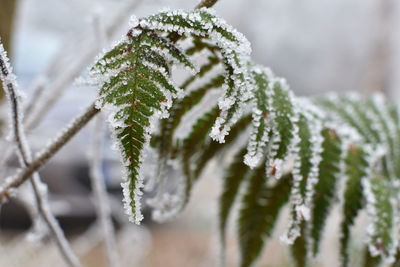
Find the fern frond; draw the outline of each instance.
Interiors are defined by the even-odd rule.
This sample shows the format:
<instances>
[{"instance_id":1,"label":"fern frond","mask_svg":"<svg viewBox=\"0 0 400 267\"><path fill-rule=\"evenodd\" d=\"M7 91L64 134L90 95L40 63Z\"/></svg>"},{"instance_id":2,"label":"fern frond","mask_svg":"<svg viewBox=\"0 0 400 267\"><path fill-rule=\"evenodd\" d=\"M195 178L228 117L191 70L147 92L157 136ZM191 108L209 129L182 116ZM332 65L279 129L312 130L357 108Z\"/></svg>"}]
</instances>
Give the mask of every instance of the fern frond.
<instances>
[{"instance_id":1,"label":"fern frond","mask_svg":"<svg viewBox=\"0 0 400 267\"><path fill-rule=\"evenodd\" d=\"M195 177L199 176L204 168L211 159L227 150L228 148L232 147L242 134L245 133L251 121L251 115L245 115L235 123L231 128L230 134L226 138L224 143L220 143L214 142L209 138L205 138L203 144L203 149L197 153L198 155L194 161L194 171L193 173Z\"/></svg>"},{"instance_id":2,"label":"fern frond","mask_svg":"<svg viewBox=\"0 0 400 267\"><path fill-rule=\"evenodd\" d=\"M292 177L289 175L282 177L275 185L268 187L265 177L265 167L258 167L252 171L252 175L245 193L241 202L241 206L238 223L239 233L239 240L241 256L241 262L240 266L245 267L251 266L260 254L265 242L265 239L271 236L275 224L281 209L288 200L289 196Z\"/></svg>"},{"instance_id":3,"label":"fern frond","mask_svg":"<svg viewBox=\"0 0 400 267\"><path fill-rule=\"evenodd\" d=\"M284 80L275 76L271 71L250 61L250 45L242 35L208 9L199 9L188 12L178 10L161 12L136 21L124 39L101 57L92 69L100 84L98 107L108 106L112 108L110 120L126 172L123 188L125 206L131 220L137 223L141 221L140 204L142 181L140 170L144 147L148 145L153 122L160 117L159 134L153 137L151 144L158 152L159 173L170 159L181 162L183 177L175 190L178 200L169 203L174 214L182 210L188 202L193 185L211 160L231 152L235 144L245 148L236 154L224 179L224 188L220 201L220 220L221 240L224 245L227 220L244 180L248 182L239 213L239 238L243 267L252 265L261 252L266 238L270 237L280 211L289 199L291 208L288 231L281 239L293 245L292 250L297 266L306 266L311 253L318 254L322 231L330 209L335 201L336 187L342 175L344 176L343 214L341 244L342 266L348 265L348 244L351 227L365 200L371 223L368 233L370 253L386 260L393 260L397 247L397 186L400 175L400 120L399 109L389 104L381 97L361 98L355 95L325 98L314 103L295 97ZM187 127L182 122L219 87L221 95L217 106L206 112L200 111L190 131L182 139L179 129ZM176 64L191 70L194 74L184 81L180 89L171 80L171 69ZM204 53L202 64L197 73L191 61ZM161 181L157 186L158 193L166 191ZM283 167L292 169L281 178ZM251 131L249 140L242 138ZM180 49L187 42L190 48Z\"/></svg>"},{"instance_id":4,"label":"fern frond","mask_svg":"<svg viewBox=\"0 0 400 267\"><path fill-rule=\"evenodd\" d=\"M268 69L262 68L259 66L252 66L251 72L255 85L254 95L252 99L253 110L252 111L252 129L250 134L250 138L247 149L248 151L244 158L244 162L251 168L257 166L264 153L268 140L271 129L272 120L271 116L273 112L272 107L272 102L273 92L269 87L269 80L273 78L272 72Z\"/></svg>"},{"instance_id":5,"label":"fern frond","mask_svg":"<svg viewBox=\"0 0 400 267\"><path fill-rule=\"evenodd\" d=\"M299 230L300 234L298 238L296 238L292 246L291 247L291 251L295 264L295 266L300 267L306 267L307 265L309 253L308 243L309 243L307 239L308 237L306 230L306 223L307 222L303 221L300 223Z\"/></svg>"},{"instance_id":6,"label":"fern frond","mask_svg":"<svg viewBox=\"0 0 400 267\"><path fill-rule=\"evenodd\" d=\"M333 130L325 128L322 132L322 135L324 139L322 146L323 146L323 151L321 155L322 159L319 166L319 176L318 181L315 187L315 193L313 199L313 204L314 206L311 213L311 225L312 251L315 256L319 250L319 245L323 228L334 197L337 179L340 172L339 164L340 164L342 152L341 149L341 141L336 132Z\"/></svg>"},{"instance_id":7,"label":"fern frond","mask_svg":"<svg viewBox=\"0 0 400 267\"><path fill-rule=\"evenodd\" d=\"M226 175L223 179L223 191L221 194L219 201L219 228L221 241L223 250L225 246L226 232L226 228L228 220L231 210L239 191L240 187L242 183L245 179L246 175L249 171L249 169L243 161L243 157L247 151L245 149L241 149L235 156L230 165L226 171Z\"/></svg>"},{"instance_id":8,"label":"fern frond","mask_svg":"<svg viewBox=\"0 0 400 267\"><path fill-rule=\"evenodd\" d=\"M233 144L236 139L243 133L250 121L250 116L243 117L232 126L229 136L226 138L225 143L218 143L213 141L208 135L211 130L213 123L213 121L219 113L218 109L214 108L211 112L207 113L197 121L197 122L193 127L191 133L187 136L183 142L182 153L183 171L186 177L185 186L185 201L183 202L185 205L190 195L193 184L199 177L206 164L210 161L217 155L222 152L228 147Z\"/></svg>"},{"instance_id":9,"label":"fern frond","mask_svg":"<svg viewBox=\"0 0 400 267\"><path fill-rule=\"evenodd\" d=\"M293 184L291 190L291 216L287 233L281 237L281 240L291 245L301 233L301 228L300 226L302 221L309 221L310 217L310 211L312 207L312 199L315 193L315 186L318 181L319 164L321 160L322 146L323 139L321 135L322 128L322 124L319 119L314 116L309 110L302 108L297 124L299 141L298 140L297 145L293 150L295 155L294 158L294 165L292 170L293 180ZM301 105L308 105L309 103L305 102Z\"/></svg>"},{"instance_id":10,"label":"fern frond","mask_svg":"<svg viewBox=\"0 0 400 267\"><path fill-rule=\"evenodd\" d=\"M182 151L181 154L183 166L183 171L185 176L184 189L185 187L184 194L183 207L187 203L193 183L195 178L192 173L191 161L190 160L192 156L201 146L202 142L201 142L208 134L211 128L214 123L220 112L218 108L214 107L213 109L205 114L197 120L192 129L189 135L183 140L183 144L181 148Z\"/></svg>"},{"instance_id":11,"label":"fern frond","mask_svg":"<svg viewBox=\"0 0 400 267\"><path fill-rule=\"evenodd\" d=\"M194 69L192 64L185 54L166 38L163 37L163 33L175 33L188 37L194 36L207 38L219 48L227 69L226 83L232 85L225 90L227 96L239 95L234 101L236 107L238 102L243 100L243 90L248 90L246 81L243 75L246 71L247 58L250 52L249 43L242 35L206 9L201 9L190 12L179 11L168 11L159 13L140 20L133 20L133 26L124 39L98 61L92 69L92 73L97 73L102 80L99 101L100 106L106 104L114 106L116 110L113 114L113 127L115 131L116 140L119 144L124 164L127 168L127 181L123 183L126 209L133 221L137 222L141 220L139 196L142 183L139 177L139 169L141 162L141 153L147 141L151 118L155 112L162 116L168 116L167 109L180 90L173 85L169 79L170 71L169 67L171 63L178 64ZM225 114L234 103L220 107ZM239 117L238 114L230 123L234 124ZM233 113L240 114L236 108Z\"/></svg>"},{"instance_id":12,"label":"fern frond","mask_svg":"<svg viewBox=\"0 0 400 267\"><path fill-rule=\"evenodd\" d=\"M123 184L124 199L126 211L130 216L130 220L139 223L142 218L140 207L140 201L142 182L139 172L142 159L142 152L148 141L151 128L151 118L156 114L164 117L167 109L180 90L170 81L168 59L172 58L177 62L189 67L193 67L185 55L168 42L156 34L146 30L137 30L135 33L131 32L122 42L109 52L104 55L92 69L93 74L100 74L105 78L100 88L98 105L102 106L106 105L114 107L109 121L114 131L114 139L121 153L123 164L126 169L125 181Z\"/></svg>"},{"instance_id":13,"label":"fern frond","mask_svg":"<svg viewBox=\"0 0 400 267\"><path fill-rule=\"evenodd\" d=\"M186 114L197 105L198 105L207 93L212 89L221 87L224 82L224 78L222 75L218 75L213 78L207 83L197 89L192 91L183 98L175 101L173 106L170 110L170 117L160 120L160 134L152 139L156 139L153 146L157 147L159 158L159 168L158 175L162 175L162 169L165 168L166 162L168 159L177 157L176 149L175 145L174 138L175 131L180 124L184 115Z\"/></svg>"},{"instance_id":14,"label":"fern frond","mask_svg":"<svg viewBox=\"0 0 400 267\"><path fill-rule=\"evenodd\" d=\"M370 171L369 156L365 150L359 147L353 146L348 149L345 161L345 173L347 177L344 190L343 199L343 214L341 226L340 249L342 266L348 266L349 262L348 248L348 244L350 236L350 228L353 224L356 217L359 211L363 206L364 202L362 181L368 177Z\"/></svg>"},{"instance_id":15,"label":"fern frond","mask_svg":"<svg viewBox=\"0 0 400 267\"><path fill-rule=\"evenodd\" d=\"M369 215L370 224L368 228L369 250L372 256L381 256L386 262L393 262L397 251L398 241L396 237L398 229L397 213L395 205L396 205L396 199L393 194L393 187L389 181L382 176L377 174L371 178L364 180L364 193L367 203L367 211Z\"/></svg>"},{"instance_id":16,"label":"fern frond","mask_svg":"<svg viewBox=\"0 0 400 267\"><path fill-rule=\"evenodd\" d=\"M168 155L170 149L172 149L174 131L179 125L184 115L199 103L210 89L218 88L222 86L225 78L221 75L217 75L216 77L212 78L209 82L197 89L192 91L187 95L183 98L176 102L170 111L170 115L168 118L161 120L160 141L159 150L160 155Z\"/></svg>"}]
</instances>

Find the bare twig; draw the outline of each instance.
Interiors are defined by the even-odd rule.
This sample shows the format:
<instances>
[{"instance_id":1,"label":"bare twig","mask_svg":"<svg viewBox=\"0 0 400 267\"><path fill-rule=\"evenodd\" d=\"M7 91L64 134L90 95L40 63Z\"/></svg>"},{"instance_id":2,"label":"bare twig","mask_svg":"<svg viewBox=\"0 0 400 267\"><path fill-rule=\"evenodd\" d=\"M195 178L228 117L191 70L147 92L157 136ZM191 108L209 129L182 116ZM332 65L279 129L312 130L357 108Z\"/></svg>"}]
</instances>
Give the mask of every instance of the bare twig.
<instances>
[{"instance_id":1,"label":"bare twig","mask_svg":"<svg viewBox=\"0 0 400 267\"><path fill-rule=\"evenodd\" d=\"M4 184L0 188L0 203L6 199L10 194L10 190L18 187L28 179L35 172L40 168L56 153L77 133L99 112L94 103L92 103L85 111L74 119L73 120L50 145L41 152L38 155L26 168L22 169L19 173L12 177L7 178Z\"/></svg>"},{"instance_id":2,"label":"bare twig","mask_svg":"<svg viewBox=\"0 0 400 267\"><path fill-rule=\"evenodd\" d=\"M203 8L209 8L213 6L217 3L218 0L203 0L194 8L198 9Z\"/></svg>"},{"instance_id":3,"label":"bare twig","mask_svg":"<svg viewBox=\"0 0 400 267\"><path fill-rule=\"evenodd\" d=\"M21 111L16 84L15 77L8 62L8 59L0 41L0 68L1 70L0 77L3 82L3 85L6 91L7 98L10 104L11 127L16 144L18 149L20 162L23 167L27 167L32 159L30 148L26 140L26 139L22 124L22 119L23 115ZM71 266L76 267L80 266L79 260L73 252L58 223L49 209L47 198L47 187L42 182L39 175L36 171L30 180L33 188L38 210L50 229L62 255L67 263Z\"/></svg>"}]
</instances>

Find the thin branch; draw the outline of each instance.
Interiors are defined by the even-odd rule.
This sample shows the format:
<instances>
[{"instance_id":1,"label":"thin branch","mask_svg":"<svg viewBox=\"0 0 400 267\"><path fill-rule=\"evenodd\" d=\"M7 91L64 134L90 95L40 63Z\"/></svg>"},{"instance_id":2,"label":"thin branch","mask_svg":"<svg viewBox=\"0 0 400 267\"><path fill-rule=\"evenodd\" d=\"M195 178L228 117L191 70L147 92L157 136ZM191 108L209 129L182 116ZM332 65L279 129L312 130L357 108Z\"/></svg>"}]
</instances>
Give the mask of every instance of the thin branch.
<instances>
[{"instance_id":1,"label":"thin branch","mask_svg":"<svg viewBox=\"0 0 400 267\"><path fill-rule=\"evenodd\" d=\"M5 182L0 188L0 203L8 198L13 189L18 187L28 179L35 172L40 169L43 165L47 163L50 158L56 153L76 134L100 111L96 108L93 102L85 111L74 119L72 121L65 129L61 131L60 135L57 137L41 152L38 155L29 165L14 176L6 178Z\"/></svg>"},{"instance_id":2,"label":"thin branch","mask_svg":"<svg viewBox=\"0 0 400 267\"><path fill-rule=\"evenodd\" d=\"M18 149L18 155L22 166L27 167L32 159L31 152L28 142L27 143L22 123L23 114L21 111L18 92L17 90L16 79L13 73L3 46L0 41L0 68L1 70L0 77L3 82L3 85L6 91L7 98L10 104L11 129ZM62 255L67 263L71 266L76 267L81 266L78 259L72 250L69 243L65 237L63 232L50 210L47 199L47 187L41 180L39 175L36 171L30 180L33 190L38 210L50 229Z\"/></svg>"},{"instance_id":3,"label":"thin branch","mask_svg":"<svg viewBox=\"0 0 400 267\"><path fill-rule=\"evenodd\" d=\"M203 0L194 8L198 9L203 8L210 8L216 4L218 0Z\"/></svg>"}]
</instances>

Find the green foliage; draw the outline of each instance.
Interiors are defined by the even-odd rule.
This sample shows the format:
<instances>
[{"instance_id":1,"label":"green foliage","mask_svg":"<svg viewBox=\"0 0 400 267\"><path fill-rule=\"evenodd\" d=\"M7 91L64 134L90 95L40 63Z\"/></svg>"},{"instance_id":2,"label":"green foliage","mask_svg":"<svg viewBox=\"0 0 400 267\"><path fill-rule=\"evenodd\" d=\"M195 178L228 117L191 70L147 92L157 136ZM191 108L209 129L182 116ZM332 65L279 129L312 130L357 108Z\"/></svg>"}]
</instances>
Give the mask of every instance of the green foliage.
<instances>
[{"instance_id":1,"label":"green foliage","mask_svg":"<svg viewBox=\"0 0 400 267\"><path fill-rule=\"evenodd\" d=\"M222 244L225 246L226 227L227 225L229 215L232 209L234 203L239 191L241 184L249 170L243 161L246 150L242 149L235 155L234 159L231 164L228 168L225 175L223 182L223 191L221 194L219 202L219 224Z\"/></svg>"},{"instance_id":2,"label":"green foliage","mask_svg":"<svg viewBox=\"0 0 400 267\"><path fill-rule=\"evenodd\" d=\"M303 221L300 226L300 235L295 241L291 249L292 255L294 259L295 265L295 266L299 267L303 267L307 266L308 258L308 253L309 253L306 230L306 223Z\"/></svg>"},{"instance_id":3,"label":"green foliage","mask_svg":"<svg viewBox=\"0 0 400 267\"><path fill-rule=\"evenodd\" d=\"M342 266L348 266L349 262L348 249L348 245L350 237L350 228L354 223L354 221L359 211L363 207L364 201L362 181L368 176L369 166L367 153L361 148L355 146L348 149L347 154L345 159L347 180L345 186L343 197L343 214L341 226L341 238L340 240L341 246Z\"/></svg>"},{"instance_id":4,"label":"green foliage","mask_svg":"<svg viewBox=\"0 0 400 267\"><path fill-rule=\"evenodd\" d=\"M265 167L259 167L253 171L247 187L245 195L243 196L238 223L239 227L239 240L241 255L241 267L251 266L259 255L264 245L265 239L271 236L274 226L280 211L284 204L288 201L290 189L291 176L283 176L274 186L269 186L265 180Z\"/></svg>"},{"instance_id":5,"label":"green foliage","mask_svg":"<svg viewBox=\"0 0 400 267\"><path fill-rule=\"evenodd\" d=\"M280 211L290 201L290 217L287 231L282 237L292 248L292 254L297 266L308 266L310 257L318 253L329 211L337 203L343 211L340 245L343 266L349 266L348 248L351 228L358 213L365 208L369 216L369 252L365 255L388 261L392 260L397 250L397 224L398 179L400 175L400 128L399 109L378 96L363 98L353 95L323 97L312 101L294 96L284 79L275 76L270 70L251 62L249 43L243 36L207 8L188 12L178 10L161 12L136 21L124 39L102 56L92 69L100 84L98 105L111 107L111 125L114 130L115 142L120 149L126 172L126 180L123 184L127 212L135 222L141 221L140 204L142 181L142 154L149 142L158 156L158 170L154 178L156 195L167 198L165 205L172 210L160 210L167 219L183 209L189 200L193 186L210 162L217 159L219 167L225 169L219 207L221 242L225 245L227 222L237 200L240 207L238 225L241 262L242 267L253 265L272 233ZM178 87L172 81L173 66L181 66L191 70L191 75ZM166 168L173 168L176 175L163 177ZM164 186L167 182L176 185L171 192ZM200 68L195 68L197 61L201 61ZM343 192L339 192L339 185L343 185ZM336 201L342 196L343 201Z\"/></svg>"},{"instance_id":6,"label":"green foliage","mask_svg":"<svg viewBox=\"0 0 400 267\"><path fill-rule=\"evenodd\" d=\"M139 169L141 162L141 153L145 144L150 125L150 119L156 111L164 112L167 103L177 94L179 89L172 84L169 77L169 66L165 57L160 51L167 53L176 61L189 67L193 67L185 55L169 42L161 37L149 31L144 30L136 35L129 34L126 39L109 52L105 54L93 68L96 72L109 77L100 90L100 105L111 104L117 109L113 112L112 126L114 130L114 134L119 146L127 173L126 181L124 187L125 205L130 206L129 213L132 221L139 222L142 217L140 211L140 203L136 200L140 197L141 180L139 176ZM159 51L154 50L153 47L158 47ZM117 69L117 73L112 72Z\"/></svg>"},{"instance_id":7,"label":"green foliage","mask_svg":"<svg viewBox=\"0 0 400 267\"><path fill-rule=\"evenodd\" d=\"M388 180L379 175L375 175L365 183L367 194L368 201L368 211L371 217L372 223L369 230L369 248L372 256L380 255L385 258L394 257L397 249L396 230L397 232L395 213L395 203L393 203L392 193L392 188Z\"/></svg>"},{"instance_id":8,"label":"green foliage","mask_svg":"<svg viewBox=\"0 0 400 267\"><path fill-rule=\"evenodd\" d=\"M324 139L323 144L322 160L321 160L319 168L319 177L318 182L315 187L315 193L313 201L314 205L312 212L311 227L311 237L313 241L312 248L314 255L318 253L319 245L323 228L334 198L336 190L336 184L340 170L339 165L341 157L340 140L337 134L334 130L325 128L322 134Z\"/></svg>"}]
</instances>

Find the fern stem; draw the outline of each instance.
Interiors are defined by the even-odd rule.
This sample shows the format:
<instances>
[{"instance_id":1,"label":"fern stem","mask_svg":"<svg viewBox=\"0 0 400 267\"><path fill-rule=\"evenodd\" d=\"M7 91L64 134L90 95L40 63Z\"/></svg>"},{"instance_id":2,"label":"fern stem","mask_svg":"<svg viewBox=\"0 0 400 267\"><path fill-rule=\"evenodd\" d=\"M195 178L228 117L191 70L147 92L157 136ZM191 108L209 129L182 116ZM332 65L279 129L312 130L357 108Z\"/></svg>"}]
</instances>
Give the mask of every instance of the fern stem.
<instances>
[{"instance_id":1,"label":"fern stem","mask_svg":"<svg viewBox=\"0 0 400 267\"><path fill-rule=\"evenodd\" d=\"M9 65L8 60L4 52L2 44L0 42L0 62L1 76L10 106L11 114L11 128L19 154L18 155L22 166L27 167L32 159L31 152L28 142L26 140L25 133L21 122L23 115L20 108L20 103L17 90L15 78ZM50 210L47 199L47 186L42 182L38 173L34 172L30 180L33 190L38 210L50 229L62 255L69 266L78 267L80 264L78 259L72 250L71 247L58 223Z\"/></svg>"},{"instance_id":2,"label":"fern stem","mask_svg":"<svg viewBox=\"0 0 400 267\"><path fill-rule=\"evenodd\" d=\"M74 119L72 121L65 129L60 132L62 133L42 151L38 155L34 160L18 173L14 176L7 178L4 184L0 186L0 203L5 200L10 196L10 191L18 187L26 181L35 172L45 164L56 153L77 133L100 111L95 107L95 103L93 103L85 109L85 111Z\"/></svg>"}]
</instances>

